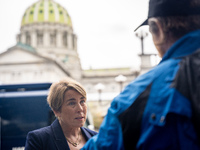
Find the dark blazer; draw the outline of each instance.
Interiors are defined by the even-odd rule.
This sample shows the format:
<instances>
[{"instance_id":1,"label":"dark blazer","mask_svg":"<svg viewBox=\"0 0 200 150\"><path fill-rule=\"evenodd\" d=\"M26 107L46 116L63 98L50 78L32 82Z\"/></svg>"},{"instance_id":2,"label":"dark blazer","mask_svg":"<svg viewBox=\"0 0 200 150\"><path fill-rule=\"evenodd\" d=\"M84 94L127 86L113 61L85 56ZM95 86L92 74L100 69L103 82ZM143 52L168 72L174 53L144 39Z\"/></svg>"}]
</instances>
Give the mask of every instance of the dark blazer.
<instances>
[{"instance_id":1,"label":"dark blazer","mask_svg":"<svg viewBox=\"0 0 200 150\"><path fill-rule=\"evenodd\" d=\"M70 150L68 144L64 135L61 127L58 120L56 119L51 125L43 128L32 131L28 133L25 146L25 150ZM93 131L83 127L81 127L82 134L85 136L86 141L92 137L93 136L97 134L97 132Z\"/></svg>"}]
</instances>

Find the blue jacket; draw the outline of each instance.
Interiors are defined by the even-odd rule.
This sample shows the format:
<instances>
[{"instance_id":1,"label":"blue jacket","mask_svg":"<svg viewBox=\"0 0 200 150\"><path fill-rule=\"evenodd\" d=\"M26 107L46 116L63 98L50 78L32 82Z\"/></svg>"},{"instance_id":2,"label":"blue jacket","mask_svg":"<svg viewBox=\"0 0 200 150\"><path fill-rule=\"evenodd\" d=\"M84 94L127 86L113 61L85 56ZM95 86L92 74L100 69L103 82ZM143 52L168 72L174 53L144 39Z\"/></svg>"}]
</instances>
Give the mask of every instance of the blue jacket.
<instances>
[{"instance_id":1,"label":"blue jacket","mask_svg":"<svg viewBox=\"0 0 200 150\"><path fill-rule=\"evenodd\" d=\"M25 150L70 150L68 144L64 135L61 127L58 120L56 119L50 126L35 130L28 133L25 148ZM81 127L81 130L83 134L85 137L86 141L92 137L93 136L97 134L97 132L93 131L83 127Z\"/></svg>"},{"instance_id":2,"label":"blue jacket","mask_svg":"<svg viewBox=\"0 0 200 150\"><path fill-rule=\"evenodd\" d=\"M159 64L151 70L145 74L140 76L132 82L113 100L105 118L99 130L99 134L90 139L82 149L85 150L119 150L128 149L132 150L136 149L141 150L190 150L200 150L200 140L198 139L200 136L200 30L189 33L173 44L171 48L167 52Z\"/></svg>"}]
</instances>

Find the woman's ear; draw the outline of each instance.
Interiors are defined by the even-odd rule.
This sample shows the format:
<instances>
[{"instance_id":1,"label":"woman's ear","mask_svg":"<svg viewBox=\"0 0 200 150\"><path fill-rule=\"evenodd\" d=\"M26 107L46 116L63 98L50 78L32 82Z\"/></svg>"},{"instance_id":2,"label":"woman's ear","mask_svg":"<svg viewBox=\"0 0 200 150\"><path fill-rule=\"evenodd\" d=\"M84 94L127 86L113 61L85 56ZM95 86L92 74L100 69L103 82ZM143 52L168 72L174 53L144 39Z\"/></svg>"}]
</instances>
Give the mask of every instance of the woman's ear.
<instances>
[{"instance_id":1,"label":"woman's ear","mask_svg":"<svg viewBox=\"0 0 200 150\"><path fill-rule=\"evenodd\" d=\"M54 113L57 118L61 117L60 116L60 112L58 111L53 110Z\"/></svg>"}]
</instances>

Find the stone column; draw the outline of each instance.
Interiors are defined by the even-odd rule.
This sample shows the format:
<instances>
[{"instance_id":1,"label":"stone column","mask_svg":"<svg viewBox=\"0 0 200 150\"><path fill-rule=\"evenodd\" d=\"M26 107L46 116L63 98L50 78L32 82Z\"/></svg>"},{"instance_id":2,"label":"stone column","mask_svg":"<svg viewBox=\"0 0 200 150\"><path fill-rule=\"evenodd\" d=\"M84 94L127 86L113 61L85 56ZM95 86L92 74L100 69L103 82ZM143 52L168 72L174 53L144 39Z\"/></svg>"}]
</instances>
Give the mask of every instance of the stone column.
<instances>
[{"instance_id":1,"label":"stone column","mask_svg":"<svg viewBox=\"0 0 200 150\"><path fill-rule=\"evenodd\" d=\"M74 37L74 50L77 51L77 37L74 33L73 39Z\"/></svg>"},{"instance_id":2,"label":"stone column","mask_svg":"<svg viewBox=\"0 0 200 150\"><path fill-rule=\"evenodd\" d=\"M67 46L69 50L72 50L73 46L72 48L72 33L69 33L67 34L68 46Z\"/></svg>"},{"instance_id":3,"label":"stone column","mask_svg":"<svg viewBox=\"0 0 200 150\"><path fill-rule=\"evenodd\" d=\"M48 36L50 36L48 31L46 29L43 33L44 36L43 37L44 42L43 40L44 44L44 47L49 47L50 43L50 37Z\"/></svg>"},{"instance_id":4,"label":"stone column","mask_svg":"<svg viewBox=\"0 0 200 150\"><path fill-rule=\"evenodd\" d=\"M22 33L21 34L21 43L25 44L26 42L26 38L25 40L26 37L24 32Z\"/></svg>"},{"instance_id":5,"label":"stone column","mask_svg":"<svg viewBox=\"0 0 200 150\"><path fill-rule=\"evenodd\" d=\"M62 40L63 42L62 35L61 31L57 31L56 36L56 40L57 46L58 48L63 47Z\"/></svg>"},{"instance_id":6,"label":"stone column","mask_svg":"<svg viewBox=\"0 0 200 150\"><path fill-rule=\"evenodd\" d=\"M31 46L33 47L37 47L37 35L36 31L32 31L31 36Z\"/></svg>"}]
</instances>

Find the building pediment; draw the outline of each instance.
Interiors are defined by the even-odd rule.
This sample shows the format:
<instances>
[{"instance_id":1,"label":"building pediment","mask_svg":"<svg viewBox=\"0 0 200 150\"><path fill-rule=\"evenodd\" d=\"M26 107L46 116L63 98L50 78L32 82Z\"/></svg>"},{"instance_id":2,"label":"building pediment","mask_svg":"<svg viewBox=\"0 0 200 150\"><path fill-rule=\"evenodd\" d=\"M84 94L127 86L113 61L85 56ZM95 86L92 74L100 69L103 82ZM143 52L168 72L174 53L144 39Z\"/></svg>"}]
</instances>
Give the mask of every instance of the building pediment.
<instances>
[{"instance_id":1,"label":"building pediment","mask_svg":"<svg viewBox=\"0 0 200 150\"><path fill-rule=\"evenodd\" d=\"M10 48L6 51L5 52L0 54L0 64L17 64L21 63L19 64L26 63L39 63L48 61L48 59L36 53L36 50L35 52L34 48L23 46L18 44Z\"/></svg>"},{"instance_id":2,"label":"building pediment","mask_svg":"<svg viewBox=\"0 0 200 150\"><path fill-rule=\"evenodd\" d=\"M57 61L48 57L43 56L37 53L35 49L29 46L21 44L18 43L18 44L10 48L6 51L5 52L0 54L0 76L1 80L0 83L18 83L47 82L54 82L63 78L67 76L71 76L67 69L61 64Z\"/></svg>"}]
</instances>

